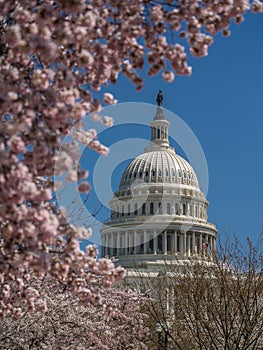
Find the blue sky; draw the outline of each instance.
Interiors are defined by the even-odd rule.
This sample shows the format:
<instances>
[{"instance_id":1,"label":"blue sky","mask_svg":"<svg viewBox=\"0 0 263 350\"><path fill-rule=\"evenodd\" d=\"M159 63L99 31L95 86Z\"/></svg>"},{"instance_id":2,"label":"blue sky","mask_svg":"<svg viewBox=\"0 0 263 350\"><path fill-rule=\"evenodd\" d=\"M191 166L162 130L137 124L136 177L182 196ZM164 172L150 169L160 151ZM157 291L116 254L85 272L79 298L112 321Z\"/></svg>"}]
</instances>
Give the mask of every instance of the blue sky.
<instances>
[{"instance_id":1,"label":"blue sky","mask_svg":"<svg viewBox=\"0 0 263 350\"><path fill-rule=\"evenodd\" d=\"M177 77L172 84L164 83L160 77L149 78L145 75L144 89L137 93L135 88L126 78L122 77L117 84L107 89L114 93L119 102L134 102L155 103L156 94L160 88L164 95L163 106L176 114L190 127L200 142L207 160L209 175L209 188L207 197L210 203L208 214L211 222L215 223L221 233L226 231L230 236L236 233L243 241L247 235L255 240L262 230L263 194L263 158L262 154L263 146L263 15L248 14L244 23L231 26L232 35L224 39L220 34L216 37L207 57L198 59L191 57L189 61L193 68L193 73L191 77ZM112 184L114 190L119 183L121 173L127 163L123 163L114 173ZM93 163L90 157L88 161L84 154L82 158L82 164L91 168ZM120 130L116 128L111 131L111 138L118 140ZM146 130L137 130L138 135L145 135ZM104 177L107 177L107 169L105 169ZM125 133L129 134L129 130L125 129ZM90 202L94 200L91 194ZM104 141L107 145L107 136ZM176 128L176 124L170 126ZM179 148L178 153L182 155Z\"/></svg>"}]
</instances>

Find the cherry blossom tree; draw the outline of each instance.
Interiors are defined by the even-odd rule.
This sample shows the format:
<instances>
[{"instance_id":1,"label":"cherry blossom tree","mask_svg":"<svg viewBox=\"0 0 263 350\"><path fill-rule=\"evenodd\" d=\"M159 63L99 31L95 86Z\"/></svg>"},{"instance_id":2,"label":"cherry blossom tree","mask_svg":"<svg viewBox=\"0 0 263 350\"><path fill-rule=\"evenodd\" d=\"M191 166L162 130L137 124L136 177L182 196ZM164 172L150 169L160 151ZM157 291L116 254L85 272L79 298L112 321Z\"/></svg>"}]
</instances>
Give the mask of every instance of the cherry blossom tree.
<instances>
[{"instance_id":1,"label":"cherry blossom tree","mask_svg":"<svg viewBox=\"0 0 263 350\"><path fill-rule=\"evenodd\" d=\"M147 349L145 343L147 342L148 330L145 326L145 315L140 311L144 298L138 298L138 295L122 290L112 289L102 292L102 304L99 310L96 306L90 305L85 300L80 304L77 298L68 290L66 285L57 282L47 277L41 279L37 278L31 279L28 289L37 291L40 290L41 297L46 300L46 305L38 302L36 305L37 310L35 312L25 313L15 320L10 316L0 320L0 349L38 349L68 349L121 350L136 349L140 350ZM21 307L21 312L27 311Z\"/></svg>"},{"instance_id":2,"label":"cherry blossom tree","mask_svg":"<svg viewBox=\"0 0 263 350\"><path fill-rule=\"evenodd\" d=\"M163 272L158 278L152 279L139 276L137 281L141 288L148 291L151 301L145 304L144 312L149 315L148 324L150 331L149 343L151 349L180 350L188 349L199 350L221 350L225 349L242 350L263 349L263 268L262 234L260 238L254 245L248 238L247 244L241 244L238 239L221 242L214 262L202 260L204 261L189 260L187 264L178 271L178 265L167 262Z\"/></svg>"},{"instance_id":3,"label":"cherry blossom tree","mask_svg":"<svg viewBox=\"0 0 263 350\"><path fill-rule=\"evenodd\" d=\"M92 120L100 121L106 126L112 126L112 118L100 116L101 104L113 104L117 102L111 92L105 92L102 100L96 97L102 87L117 82L119 75L123 74L135 84L137 91L142 88L143 80L138 71L147 65L149 77L160 73L165 81L172 82L175 75L191 75L191 69L187 62L188 53L200 58L208 54L208 47L213 43L213 35L222 32L224 36L230 35L229 28L232 19L239 23L244 20L243 16L251 7L253 12L263 12L263 4L258 0L252 4L247 0L163 1L67 0L17 0L11 1L0 1L0 117L0 225L1 239L0 262L0 314L5 315L17 313L16 304L17 295L30 303L30 293L20 293L22 282L29 268L40 276L46 273L74 287L78 294L97 275L104 280L103 286L108 286L124 276L124 269L115 268L113 263L107 259L97 260L97 248L89 246L86 252L80 250L78 238L89 236L91 230L75 227L67 222L65 212L52 203L52 194L54 190L54 175L66 174L67 181L78 181L79 193L87 193L91 190L86 178L89 173L78 164L80 143L105 156L109 150L99 142L95 129L84 130L80 120L89 112ZM75 142L60 144L75 124ZM63 249L59 256L50 255L50 246ZM90 292L87 297L92 301L96 296Z\"/></svg>"}]
</instances>

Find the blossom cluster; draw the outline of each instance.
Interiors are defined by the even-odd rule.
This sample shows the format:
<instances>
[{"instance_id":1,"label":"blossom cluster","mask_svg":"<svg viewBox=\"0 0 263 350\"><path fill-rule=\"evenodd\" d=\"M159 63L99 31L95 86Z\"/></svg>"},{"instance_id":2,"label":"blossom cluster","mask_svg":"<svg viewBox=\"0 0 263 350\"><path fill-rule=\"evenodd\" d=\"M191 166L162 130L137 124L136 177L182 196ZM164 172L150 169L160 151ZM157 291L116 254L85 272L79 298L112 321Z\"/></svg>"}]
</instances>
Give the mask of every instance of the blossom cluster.
<instances>
[{"instance_id":1,"label":"blossom cluster","mask_svg":"<svg viewBox=\"0 0 263 350\"><path fill-rule=\"evenodd\" d=\"M49 277L38 278L32 274L29 285L25 282L26 293L30 295L32 306L31 311L35 308L35 312L26 312L26 306L21 305L14 318L8 316L0 320L0 349L28 348L37 349L94 349L105 350L128 349L140 350L147 349L146 344L149 331L145 324L147 319L141 310L141 306L145 303L147 299L134 293L111 288L101 292L100 305L89 304L83 299L91 293L90 289L82 290L83 302L79 303L78 299L65 284L59 283ZM38 302L33 302L37 296L41 297ZM98 280L93 287L99 289Z\"/></svg>"},{"instance_id":2,"label":"blossom cluster","mask_svg":"<svg viewBox=\"0 0 263 350\"><path fill-rule=\"evenodd\" d=\"M110 116L100 116L102 102L110 105L118 102L110 92L105 92L101 102L96 96L103 87L116 82L121 73L135 84L137 91L142 88L143 80L138 71L147 63L149 76L161 73L165 81L172 82L175 75L191 75L191 68L187 62L187 51L183 44L184 39L195 57L206 56L213 41L212 36L221 31L225 36L229 35L229 26L232 18L238 23L243 22L243 15L250 7L249 0L174 1L170 0L153 2L149 0L138 1L94 0L88 2L81 0L24 0L15 2L0 1L0 197L0 236L1 240L0 255L0 314L5 315L18 313L16 300L24 299L30 310L34 308L32 299L37 300L37 296L25 291L19 282L30 268L39 275L47 273L72 286L91 301L96 300L96 295L88 290L88 283L96 276L103 276L105 287L123 277L124 270L115 268L111 261L100 262L96 257L97 249L89 247L85 253L79 248L78 233L84 234L67 223L62 212L52 204L52 192L59 184L53 182L53 176L65 173L68 181L78 181L79 193L89 193L90 184L85 180L88 174L78 163L78 145L81 143L102 155L108 155L109 149L101 144L94 129L85 130L79 123L87 113L92 113L92 120L99 120L107 127L114 123ZM77 125L73 143L61 145L63 138ZM256 0L251 7L254 12L263 12L262 2ZM50 254L50 247L64 246L60 254ZM173 43L175 31L181 42Z\"/></svg>"}]
</instances>

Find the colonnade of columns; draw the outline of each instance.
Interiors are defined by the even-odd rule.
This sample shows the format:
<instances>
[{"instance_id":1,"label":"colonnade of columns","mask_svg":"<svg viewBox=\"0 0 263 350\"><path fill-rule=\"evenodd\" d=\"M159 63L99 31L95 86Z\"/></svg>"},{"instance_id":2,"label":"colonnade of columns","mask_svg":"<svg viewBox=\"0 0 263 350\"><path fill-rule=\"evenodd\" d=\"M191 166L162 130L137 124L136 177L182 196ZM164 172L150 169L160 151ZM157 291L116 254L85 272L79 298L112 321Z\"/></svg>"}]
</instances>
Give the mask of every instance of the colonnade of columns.
<instances>
[{"instance_id":1,"label":"colonnade of columns","mask_svg":"<svg viewBox=\"0 0 263 350\"><path fill-rule=\"evenodd\" d=\"M163 139L168 140L168 127L166 126L153 126L152 128L151 139L154 140L159 139Z\"/></svg>"},{"instance_id":2,"label":"colonnade of columns","mask_svg":"<svg viewBox=\"0 0 263 350\"><path fill-rule=\"evenodd\" d=\"M159 234L156 230L140 230L130 231L126 230L126 231L113 232L102 235L102 255L105 256L107 255L111 257L114 256L143 254L161 254L165 255L170 254L179 254L189 256L197 255L202 256L212 256L216 250L216 239L214 235L202 232L193 231L183 232L185 231L165 230Z\"/></svg>"}]
</instances>

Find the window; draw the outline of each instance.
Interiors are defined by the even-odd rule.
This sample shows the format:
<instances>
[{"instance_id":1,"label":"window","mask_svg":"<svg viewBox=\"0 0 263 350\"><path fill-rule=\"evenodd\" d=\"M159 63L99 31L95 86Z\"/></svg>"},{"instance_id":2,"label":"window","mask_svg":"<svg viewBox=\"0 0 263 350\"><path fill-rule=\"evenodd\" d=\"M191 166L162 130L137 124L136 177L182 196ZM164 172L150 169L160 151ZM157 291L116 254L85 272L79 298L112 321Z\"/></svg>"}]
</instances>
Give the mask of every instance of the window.
<instances>
[{"instance_id":1,"label":"window","mask_svg":"<svg viewBox=\"0 0 263 350\"><path fill-rule=\"evenodd\" d=\"M124 205L122 205L122 211L121 216L124 216Z\"/></svg>"},{"instance_id":2,"label":"window","mask_svg":"<svg viewBox=\"0 0 263 350\"><path fill-rule=\"evenodd\" d=\"M154 168L152 171L152 176L155 176L156 172Z\"/></svg>"},{"instance_id":3,"label":"window","mask_svg":"<svg viewBox=\"0 0 263 350\"><path fill-rule=\"evenodd\" d=\"M137 174L135 171L134 175L134 179L137 175Z\"/></svg>"},{"instance_id":4,"label":"window","mask_svg":"<svg viewBox=\"0 0 263 350\"><path fill-rule=\"evenodd\" d=\"M159 234L157 240L158 238L158 252L162 252L163 248L163 238L162 234Z\"/></svg>"},{"instance_id":5,"label":"window","mask_svg":"<svg viewBox=\"0 0 263 350\"><path fill-rule=\"evenodd\" d=\"M167 214L171 214L171 210L170 203L167 203Z\"/></svg>"},{"instance_id":6,"label":"window","mask_svg":"<svg viewBox=\"0 0 263 350\"><path fill-rule=\"evenodd\" d=\"M150 204L150 214L154 214L154 204L152 201Z\"/></svg>"},{"instance_id":7,"label":"window","mask_svg":"<svg viewBox=\"0 0 263 350\"><path fill-rule=\"evenodd\" d=\"M157 138L160 139L160 129L156 130L158 131L158 135Z\"/></svg>"},{"instance_id":8,"label":"window","mask_svg":"<svg viewBox=\"0 0 263 350\"><path fill-rule=\"evenodd\" d=\"M116 216L118 219L119 215L119 206L117 206L116 211L117 209Z\"/></svg>"},{"instance_id":9,"label":"window","mask_svg":"<svg viewBox=\"0 0 263 350\"><path fill-rule=\"evenodd\" d=\"M140 239L140 248L139 248L141 255L144 251L144 243L145 245L144 240L144 236L141 236Z\"/></svg>"},{"instance_id":10,"label":"window","mask_svg":"<svg viewBox=\"0 0 263 350\"><path fill-rule=\"evenodd\" d=\"M190 216L193 216L193 207L194 206L190 205Z\"/></svg>"},{"instance_id":11,"label":"window","mask_svg":"<svg viewBox=\"0 0 263 350\"><path fill-rule=\"evenodd\" d=\"M141 178L143 173L141 172L143 171L140 171L139 176Z\"/></svg>"},{"instance_id":12,"label":"window","mask_svg":"<svg viewBox=\"0 0 263 350\"><path fill-rule=\"evenodd\" d=\"M172 248L171 250L171 235L169 235L171 234L167 235L167 251L170 252L171 252Z\"/></svg>"},{"instance_id":13,"label":"window","mask_svg":"<svg viewBox=\"0 0 263 350\"><path fill-rule=\"evenodd\" d=\"M198 207L196 205L195 210L195 217L198 217Z\"/></svg>"},{"instance_id":14,"label":"window","mask_svg":"<svg viewBox=\"0 0 263 350\"><path fill-rule=\"evenodd\" d=\"M175 214L178 215L179 215L179 206L177 202L175 205Z\"/></svg>"},{"instance_id":15,"label":"window","mask_svg":"<svg viewBox=\"0 0 263 350\"><path fill-rule=\"evenodd\" d=\"M145 215L146 211L146 206L145 202L142 206L142 215Z\"/></svg>"},{"instance_id":16,"label":"window","mask_svg":"<svg viewBox=\"0 0 263 350\"><path fill-rule=\"evenodd\" d=\"M147 170L145 174L147 178L149 175L149 171Z\"/></svg>"},{"instance_id":17,"label":"window","mask_svg":"<svg viewBox=\"0 0 263 350\"><path fill-rule=\"evenodd\" d=\"M135 203L134 210L134 215L137 215L138 213L138 205L139 204Z\"/></svg>"},{"instance_id":18,"label":"window","mask_svg":"<svg viewBox=\"0 0 263 350\"><path fill-rule=\"evenodd\" d=\"M184 202L183 207L183 215L186 215L186 204Z\"/></svg>"},{"instance_id":19,"label":"window","mask_svg":"<svg viewBox=\"0 0 263 350\"><path fill-rule=\"evenodd\" d=\"M130 204L128 204L128 210L127 214L129 217L130 213Z\"/></svg>"},{"instance_id":20,"label":"window","mask_svg":"<svg viewBox=\"0 0 263 350\"><path fill-rule=\"evenodd\" d=\"M162 205L161 201L158 205L158 213L161 214L162 214Z\"/></svg>"},{"instance_id":21,"label":"window","mask_svg":"<svg viewBox=\"0 0 263 350\"><path fill-rule=\"evenodd\" d=\"M153 252L154 248L154 242L153 235L150 235L149 246L149 252Z\"/></svg>"},{"instance_id":22,"label":"window","mask_svg":"<svg viewBox=\"0 0 263 350\"><path fill-rule=\"evenodd\" d=\"M166 172L166 176L169 176L169 173L167 169L164 171Z\"/></svg>"},{"instance_id":23,"label":"window","mask_svg":"<svg viewBox=\"0 0 263 350\"><path fill-rule=\"evenodd\" d=\"M162 172L161 169L159 169L158 174L158 176L162 176Z\"/></svg>"}]
</instances>

